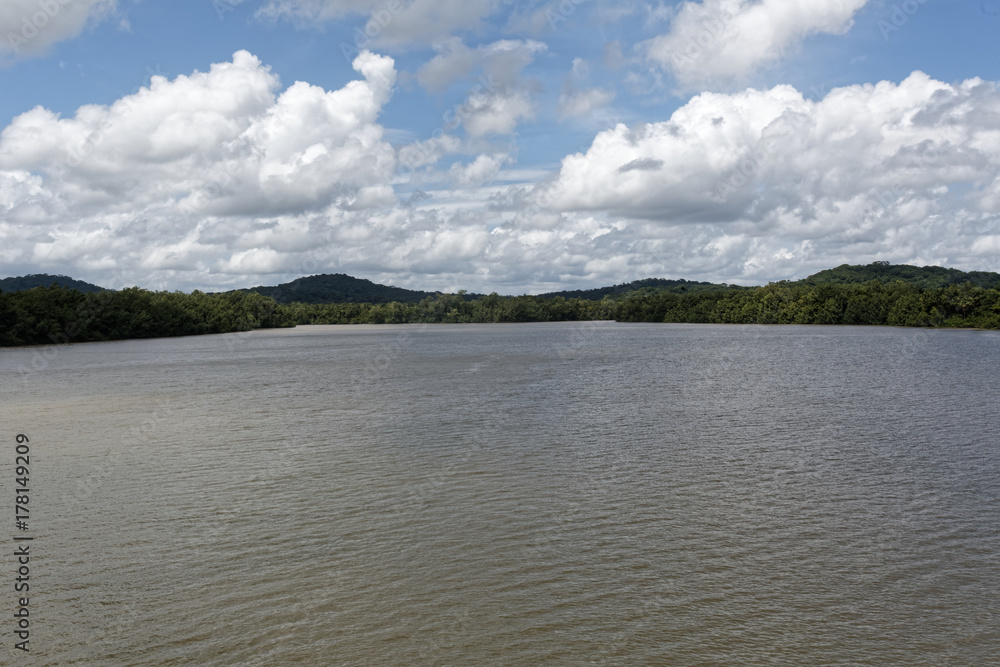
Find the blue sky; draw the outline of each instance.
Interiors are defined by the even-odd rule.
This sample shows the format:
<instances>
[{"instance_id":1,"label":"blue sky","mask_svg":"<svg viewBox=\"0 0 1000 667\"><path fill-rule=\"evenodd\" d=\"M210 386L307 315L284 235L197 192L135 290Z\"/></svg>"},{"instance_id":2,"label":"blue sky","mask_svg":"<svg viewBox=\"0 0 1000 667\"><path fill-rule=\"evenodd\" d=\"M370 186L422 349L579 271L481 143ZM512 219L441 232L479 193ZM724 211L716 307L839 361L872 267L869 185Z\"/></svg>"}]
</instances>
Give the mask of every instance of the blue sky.
<instances>
[{"instance_id":1,"label":"blue sky","mask_svg":"<svg viewBox=\"0 0 1000 667\"><path fill-rule=\"evenodd\" d=\"M114 288L135 284L152 289L217 289L283 282L303 274L341 272L408 287L521 293L603 285L652 276L751 284L803 276L834 265L879 260L1000 271L1000 48L1000 0L813 0L712 0L681 2L434 0L7 0L0 5L0 276L58 272Z\"/></svg>"}]
</instances>

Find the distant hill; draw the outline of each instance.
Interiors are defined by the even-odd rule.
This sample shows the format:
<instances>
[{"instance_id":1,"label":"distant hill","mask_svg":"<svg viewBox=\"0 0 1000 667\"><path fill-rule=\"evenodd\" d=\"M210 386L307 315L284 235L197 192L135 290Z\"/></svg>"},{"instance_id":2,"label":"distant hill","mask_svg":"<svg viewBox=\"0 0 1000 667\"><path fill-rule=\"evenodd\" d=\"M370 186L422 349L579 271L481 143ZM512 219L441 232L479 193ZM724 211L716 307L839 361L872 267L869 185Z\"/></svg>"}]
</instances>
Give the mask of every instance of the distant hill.
<instances>
[{"instance_id":1,"label":"distant hill","mask_svg":"<svg viewBox=\"0 0 1000 667\"><path fill-rule=\"evenodd\" d=\"M782 284L794 284L810 286L826 284L859 284L874 280L886 283L901 281L913 284L926 289L946 287L967 282L980 287L991 288L1000 286L1000 274L991 272L980 271L964 272L960 270L932 266L918 267L910 265L893 265L886 262L875 262L868 265L842 265L832 269L824 270L799 281L782 281Z\"/></svg>"},{"instance_id":2,"label":"distant hill","mask_svg":"<svg viewBox=\"0 0 1000 667\"><path fill-rule=\"evenodd\" d=\"M313 304L330 303L372 303L377 304L393 302L415 303L435 293L418 291L378 284L366 279L357 278L343 274L323 274L300 278L274 287L260 286L236 291L253 292L274 298L280 304L296 302Z\"/></svg>"},{"instance_id":3,"label":"distant hill","mask_svg":"<svg viewBox=\"0 0 1000 667\"><path fill-rule=\"evenodd\" d=\"M45 274L33 274L24 276L0 279L0 291L7 292L14 292L31 289L35 287L48 287L54 283L66 288L86 293L107 291L105 288L89 283L71 278L66 276Z\"/></svg>"},{"instance_id":4,"label":"distant hill","mask_svg":"<svg viewBox=\"0 0 1000 667\"><path fill-rule=\"evenodd\" d=\"M575 290L546 293L538 296L547 298L552 297L577 298L588 300L601 300L607 295L616 296L640 290L655 291L665 291L679 294L724 289L729 288L729 285L690 281L682 279L674 280L650 278L612 286L585 290Z\"/></svg>"},{"instance_id":5,"label":"distant hill","mask_svg":"<svg viewBox=\"0 0 1000 667\"><path fill-rule=\"evenodd\" d=\"M261 286L233 291L254 292L271 297L281 304L297 302L311 304L338 303L362 303L383 304L392 302L415 303L438 293L413 290L380 284L343 274L323 274L299 278L277 286ZM935 266L892 265L887 262L876 262L866 265L844 265L821 271L799 281L780 281L782 285L814 286L828 284L858 284L875 280L887 283L901 281L929 289L966 283L985 288L1000 288L1000 273L981 271L968 272ZM649 278L616 285L585 290L572 290L546 293L537 296L545 298L558 297L598 301L607 296L615 297L638 291L657 293L685 294L726 289L753 289L729 285L683 280ZM34 274L25 276L0 279L0 292L14 292L55 284L85 293L107 291L104 287L60 275ZM463 293L462 298L467 301L479 298L480 294Z\"/></svg>"}]
</instances>

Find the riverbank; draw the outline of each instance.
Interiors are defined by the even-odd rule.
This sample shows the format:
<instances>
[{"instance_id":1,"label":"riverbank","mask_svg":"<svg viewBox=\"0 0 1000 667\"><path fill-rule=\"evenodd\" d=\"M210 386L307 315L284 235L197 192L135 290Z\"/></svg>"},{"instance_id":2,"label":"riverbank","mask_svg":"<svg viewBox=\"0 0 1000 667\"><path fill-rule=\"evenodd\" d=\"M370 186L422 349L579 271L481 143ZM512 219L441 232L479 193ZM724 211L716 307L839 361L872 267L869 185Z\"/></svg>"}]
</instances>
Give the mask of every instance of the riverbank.
<instances>
[{"instance_id":1,"label":"riverbank","mask_svg":"<svg viewBox=\"0 0 1000 667\"><path fill-rule=\"evenodd\" d=\"M886 283L873 280L862 284L833 284L811 285L774 283L763 287L723 289L691 293L644 289L596 300L562 297L489 295L470 300L465 294L435 294L415 303L282 303L253 292L206 293L154 292L138 288L90 293L55 286L0 294L0 347L226 333L309 324L497 323L616 320L622 322L725 324L802 324L894 326L973 329L1000 329L1000 289L978 287L968 283L941 288L925 288L905 282Z\"/></svg>"}]
</instances>

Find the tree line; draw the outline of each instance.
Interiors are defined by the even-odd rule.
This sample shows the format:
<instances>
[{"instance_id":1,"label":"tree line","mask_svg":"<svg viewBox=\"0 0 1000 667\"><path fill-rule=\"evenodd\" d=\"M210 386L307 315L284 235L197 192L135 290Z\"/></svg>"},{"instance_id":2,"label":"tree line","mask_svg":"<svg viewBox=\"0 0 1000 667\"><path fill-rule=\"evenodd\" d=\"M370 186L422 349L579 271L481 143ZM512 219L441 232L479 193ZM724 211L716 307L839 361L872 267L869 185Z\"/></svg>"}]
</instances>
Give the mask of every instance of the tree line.
<instances>
[{"instance_id":1,"label":"tree line","mask_svg":"<svg viewBox=\"0 0 1000 667\"><path fill-rule=\"evenodd\" d=\"M873 280L862 284L810 284L774 283L761 287L680 293L650 287L596 301L579 298L489 295L471 299L464 293L431 295L415 303L379 303L279 304L272 298L249 291L218 294L147 291L136 287L88 294L58 286L40 287L18 292L0 292L0 346L94 341L235 332L303 324L498 323L603 320L642 322L762 324L829 324L983 328L1000 329L1000 290L966 283L931 289L910 283Z\"/></svg>"},{"instance_id":2,"label":"tree line","mask_svg":"<svg viewBox=\"0 0 1000 667\"><path fill-rule=\"evenodd\" d=\"M135 287L120 290L87 293L54 285L15 292L0 292L0 346L97 341L235 332L277 326L294 326L273 299L252 293L207 294L197 291L190 293L149 291Z\"/></svg>"},{"instance_id":3,"label":"tree line","mask_svg":"<svg viewBox=\"0 0 1000 667\"><path fill-rule=\"evenodd\" d=\"M940 288L925 288L905 282L886 283L875 280L860 284L825 284L813 286L775 283L762 287L685 295L632 293L617 304L614 317L620 321L761 324L802 324L877 325L921 327L1000 328L1000 289L979 287L968 283Z\"/></svg>"}]
</instances>

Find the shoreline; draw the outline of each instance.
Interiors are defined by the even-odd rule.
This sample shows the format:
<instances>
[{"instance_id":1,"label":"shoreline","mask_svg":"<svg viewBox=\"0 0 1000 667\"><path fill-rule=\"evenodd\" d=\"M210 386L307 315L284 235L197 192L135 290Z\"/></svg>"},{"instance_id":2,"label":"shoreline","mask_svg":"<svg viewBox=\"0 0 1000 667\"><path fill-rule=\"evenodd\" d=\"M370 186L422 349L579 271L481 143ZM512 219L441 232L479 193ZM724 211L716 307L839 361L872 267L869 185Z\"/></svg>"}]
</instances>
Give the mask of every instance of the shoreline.
<instances>
[{"instance_id":1,"label":"shoreline","mask_svg":"<svg viewBox=\"0 0 1000 667\"><path fill-rule=\"evenodd\" d=\"M43 343L32 343L17 345L0 345L0 350L31 349L41 349L90 344L113 343L132 341L181 339L190 338L205 338L215 336L246 336L256 332L279 331L290 331L307 327L342 327L346 328L369 327L381 328L442 326L449 327L474 326L546 325L569 324L615 324L657 326L663 325L732 327L739 326L782 327L846 328L850 327L870 329L875 328L916 330L983 332L998 332L1000 329L976 327L921 326L878 324L852 324L725 322L643 322L612 320L559 320L555 321L478 322L443 322L321 323L298 324L290 327L265 327L241 331L178 335L133 337L102 340L92 340Z\"/></svg>"}]
</instances>

